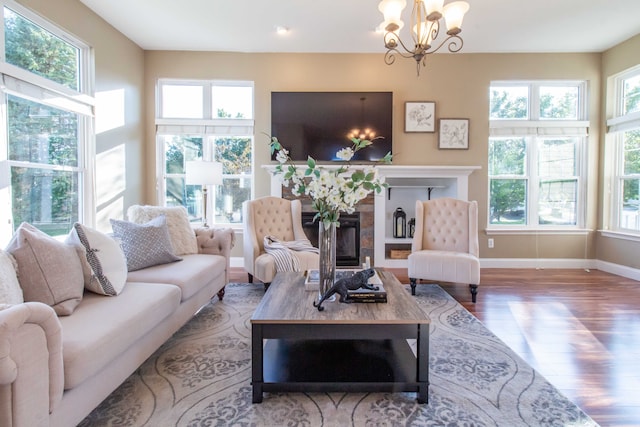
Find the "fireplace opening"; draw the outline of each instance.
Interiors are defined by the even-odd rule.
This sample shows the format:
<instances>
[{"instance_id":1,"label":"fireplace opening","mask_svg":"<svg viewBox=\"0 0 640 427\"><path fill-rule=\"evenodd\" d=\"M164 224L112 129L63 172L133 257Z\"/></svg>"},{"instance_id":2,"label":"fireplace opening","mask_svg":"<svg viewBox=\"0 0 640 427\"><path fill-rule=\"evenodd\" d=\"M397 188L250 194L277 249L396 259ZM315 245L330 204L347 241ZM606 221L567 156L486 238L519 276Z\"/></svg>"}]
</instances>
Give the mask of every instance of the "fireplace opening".
<instances>
[{"instance_id":1,"label":"fireplace opening","mask_svg":"<svg viewBox=\"0 0 640 427\"><path fill-rule=\"evenodd\" d=\"M336 262L337 266L346 267L360 266L360 213L356 212L352 214L341 214L339 219L340 227L337 228L336 235L337 244L336 255ZM302 223L305 233L313 246L318 247L318 221L314 222L313 219L316 213L314 212L302 212Z\"/></svg>"}]
</instances>

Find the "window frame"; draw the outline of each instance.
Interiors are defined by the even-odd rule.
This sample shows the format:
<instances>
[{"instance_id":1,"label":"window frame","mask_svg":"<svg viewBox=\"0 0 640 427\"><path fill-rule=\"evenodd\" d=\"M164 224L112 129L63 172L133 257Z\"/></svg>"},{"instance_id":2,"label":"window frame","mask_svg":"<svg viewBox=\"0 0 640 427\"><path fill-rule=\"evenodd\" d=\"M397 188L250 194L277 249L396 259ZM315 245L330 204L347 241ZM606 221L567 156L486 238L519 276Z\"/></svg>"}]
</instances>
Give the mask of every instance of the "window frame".
<instances>
[{"instance_id":1,"label":"window frame","mask_svg":"<svg viewBox=\"0 0 640 427\"><path fill-rule=\"evenodd\" d=\"M589 123L587 119L587 82L577 80L539 80L533 81L523 80L503 81L505 80L490 82L489 92L496 87L509 87L524 86L528 87L528 119L503 119L489 118L489 146L492 139L511 137L524 139L526 152L525 169L523 175L491 175L488 166L487 209L487 232L495 233L561 232L565 233L580 232L584 229L586 221L586 204L587 186L586 173ZM539 145L543 140L554 138L578 138L575 157L576 165L574 178L577 182L576 199L576 214L575 225L567 224L560 225L548 224L539 224L539 209L540 184L544 179L539 170ZM491 224L491 183L493 179L508 179L511 178L525 180L525 200L526 212L524 224ZM557 86L561 87L574 86L578 88L577 111L578 120L570 119L540 119L540 87Z\"/></svg>"},{"instance_id":2,"label":"window frame","mask_svg":"<svg viewBox=\"0 0 640 427\"><path fill-rule=\"evenodd\" d=\"M156 84L156 183L158 204L166 207L167 200L166 196L167 178L183 178L185 174L174 173L168 174L166 170L166 155L163 136L170 135L198 136L203 138L202 161L214 161L216 139L225 137L232 138L248 138L251 142L251 173L247 175L232 174L223 172L223 179L249 179L250 185L250 199L254 199L255 189L254 122L255 102L255 86L253 81L237 80L208 80L163 78L158 80ZM203 119L162 117L163 88L164 84L171 85L201 86L203 90ZM221 118L214 116L212 109L212 90L213 86L242 87L252 87L251 118ZM213 214L210 223L215 226L229 227L240 230L243 224L237 222L216 222ZM207 199L207 212L215 213L215 192L208 191L210 195Z\"/></svg>"},{"instance_id":3,"label":"window frame","mask_svg":"<svg viewBox=\"0 0 640 427\"><path fill-rule=\"evenodd\" d=\"M94 181L95 136L94 113L95 104L94 89L94 52L90 45L60 27L12 0L0 0L2 23L0 34L0 81L2 85L0 92L2 114L0 116L0 143L2 151L0 160L7 160L9 167L32 167L51 170L72 172L77 175L78 185L78 221L93 226L95 222ZM60 166L29 162L8 160L7 107L6 102L8 94L58 109L77 114L78 119L77 138L78 162L77 166ZM78 50L78 91L12 64L5 62L5 18L4 11L6 7ZM12 230L20 224L13 224L13 214L8 212L8 222L3 221ZM11 207L13 198L9 191L3 193ZM2 226L2 235L9 231Z\"/></svg>"},{"instance_id":4,"label":"window frame","mask_svg":"<svg viewBox=\"0 0 640 427\"><path fill-rule=\"evenodd\" d=\"M640 174L624 174L624 140L625 132L635 130L640 131L640 111L625 113L624 99L624 81L631 78L640 76L640 65L636 65L613 76L609 79L607 87L609 94L608 99L612 102L607 105L609 116L607 123L607 134L605 139L607 160L606 164L610 171L609 175L610 199L607 221L605 219L605 233L610 232L609 236L627 238L640 241L640 229L636 230L622 227L621 216L623 208L623 182L627 179L640 179Z\"/></svg>"}]
</instances>

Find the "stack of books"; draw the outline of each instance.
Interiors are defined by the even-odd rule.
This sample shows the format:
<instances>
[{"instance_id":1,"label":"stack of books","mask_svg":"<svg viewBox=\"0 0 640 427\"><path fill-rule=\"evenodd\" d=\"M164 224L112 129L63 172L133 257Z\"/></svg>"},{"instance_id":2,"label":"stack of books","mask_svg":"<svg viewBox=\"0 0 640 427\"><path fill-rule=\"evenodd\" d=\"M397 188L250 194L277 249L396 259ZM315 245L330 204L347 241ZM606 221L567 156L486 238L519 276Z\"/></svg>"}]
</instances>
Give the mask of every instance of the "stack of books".
<instances>
[{"instance_id":1,"label":"stack of books","mask_svg":"<svg viewBox=\"0 0 640 427\"><path fill-rule=\"evenodd\" d=\"M352 302L375 303L387 303L387 294L383 286L382 282L376 270L375 275L368 279L368 283L378 288L377 291L362 288L352 291L348 291L348 297ZM319 271L316 269L306 271L305 289L310 290L318 290L319 278ZM341 279L350 277L357 272L361 271L361 269L336 269L336 281Z\"/></svg>"}]
</instances>

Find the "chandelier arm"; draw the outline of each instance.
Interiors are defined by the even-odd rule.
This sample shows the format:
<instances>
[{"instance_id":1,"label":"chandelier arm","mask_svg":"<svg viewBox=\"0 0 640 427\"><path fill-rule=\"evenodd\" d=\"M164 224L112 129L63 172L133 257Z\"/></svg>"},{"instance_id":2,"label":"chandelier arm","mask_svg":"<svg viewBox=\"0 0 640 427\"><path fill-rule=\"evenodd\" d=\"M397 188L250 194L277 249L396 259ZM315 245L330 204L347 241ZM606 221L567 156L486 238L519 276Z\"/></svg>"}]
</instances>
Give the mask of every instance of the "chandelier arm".
<instances>
[{"instance_id":1,"label":"chandelier arm","mask_svg":"<svg viewBox=\"0 0 640 427\"><path fill-rule=\"evenodd\" d=\"M391 32L387 32L385 36L385 46L388 50L388 52L392 50L396 52L396 54L406 58L414 58L415 50L408 49L407 47L397 34ZM392 34L395 36L388 39L388 34ZM406 53L399 50L400 46ZM388 42L391 41L391 43Z\"/></svg>"},{"instance_id":2,"label":"chandelier arm","mask_svg":"<svg viewBox=\"0 0 640 427\"><path fill-rule=\"evenodd\" d=\"M456 53L456 52L460 51L463 46L463 40L460 36L456 35L450 35L441 42L438 46L427 52L424 53L428 54L435 53L447 43L447 50L452 53Z\"/></svg>"},{"instance_id":3,"label":"chandelier arm","mask_svg":"<svg viewBox=\"0 0 640 427\"><path fill-rule=\"evenodd\" d=\"M394 63L396 58L394 51L395 52L399 54L395 49L390 49L385 53L384 60L387 65L390 65Z\"/></svg>"}]
</instances>

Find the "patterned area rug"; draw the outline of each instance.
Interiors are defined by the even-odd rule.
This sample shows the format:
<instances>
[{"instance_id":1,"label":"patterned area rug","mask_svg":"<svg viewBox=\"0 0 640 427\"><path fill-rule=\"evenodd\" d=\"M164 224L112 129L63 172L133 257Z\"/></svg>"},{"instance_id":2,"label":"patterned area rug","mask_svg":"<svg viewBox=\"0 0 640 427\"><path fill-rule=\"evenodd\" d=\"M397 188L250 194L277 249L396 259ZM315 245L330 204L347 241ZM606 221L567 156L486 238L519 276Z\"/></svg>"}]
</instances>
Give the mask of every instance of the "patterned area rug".
<instances>
[{"instance_id":1,"label":"patterned area rug","mask_svg":"<svg viewBox=\"0 0 640 427\"><path fill-rule=\"evenodd\" d=\"M415 393L265 393L263 403L252 404L251 386L250 317L264 293L262 284L229 284L223 302L216 301L208 305L142 365L137 371L82 422L81 426L360 426L595 426L598 425L489 331L474 317L437 285L422 285L417 288L417 302L431 319L429 404L416 403Z\"/></svg>"}]
</instances>

